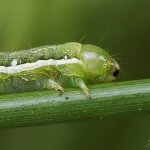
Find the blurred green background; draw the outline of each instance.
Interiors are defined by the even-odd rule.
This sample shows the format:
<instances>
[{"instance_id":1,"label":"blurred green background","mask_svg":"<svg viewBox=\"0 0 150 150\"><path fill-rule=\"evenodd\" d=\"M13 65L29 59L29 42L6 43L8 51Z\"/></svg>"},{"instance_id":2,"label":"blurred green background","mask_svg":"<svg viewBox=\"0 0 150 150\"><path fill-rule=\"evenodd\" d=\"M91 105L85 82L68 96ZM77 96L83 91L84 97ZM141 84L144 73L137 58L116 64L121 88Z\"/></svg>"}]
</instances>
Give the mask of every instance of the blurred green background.
<instances>
[{"instance_id":1,"label":"blurred green background","mask_svg":"<svg viewBox=\"0 0 150 150\"><path fill-rule=\"evenodd\" d=\"M0 0L0 50L18 50L50 44L58 44L71 41L86 43L97 44L110 52L120 63L122 70L119 80L129 80L149 78L150 76L150 0L69 0L5 0ZM93 149L112 150L145 150L150 149L150 115L137 117L127 118L118 119L120 118L105 119L97 121L90 121L74 123L51 125L36 127L14 129L0 130L0 150L51 150L84 149L89 150Z\"/></svg>"}]
</instances>

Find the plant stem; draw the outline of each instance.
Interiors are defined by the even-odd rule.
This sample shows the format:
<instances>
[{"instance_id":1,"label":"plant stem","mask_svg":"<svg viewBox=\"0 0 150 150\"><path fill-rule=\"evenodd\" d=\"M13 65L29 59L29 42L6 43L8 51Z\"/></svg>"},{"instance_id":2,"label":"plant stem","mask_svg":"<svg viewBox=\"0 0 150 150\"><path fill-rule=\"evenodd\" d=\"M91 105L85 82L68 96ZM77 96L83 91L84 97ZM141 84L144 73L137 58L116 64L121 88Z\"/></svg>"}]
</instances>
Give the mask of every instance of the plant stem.
<instances>
[{"instance_id":1,"label":"plant stem","mask_svg":"<svg viewBox=\"0 0 150 150\"><path fill-rule=\"evenodd\" d=\"M66 95L58 96L56 92L50 91L39 91L20 93L16 94L0 95L0 127L7 127L11 128L14 127L29 126L45 124L56 123L64 123L70 121L77 121L91 119L102 119L103 117L116 116L131 116L141 114L146 114L150 113L150 79L146 79L144 80L128 81L113 83L90 86L90 91L92 99L90 100L86 99L86 98L79 89L67 89Z\"/></svg>"}]
</instances>

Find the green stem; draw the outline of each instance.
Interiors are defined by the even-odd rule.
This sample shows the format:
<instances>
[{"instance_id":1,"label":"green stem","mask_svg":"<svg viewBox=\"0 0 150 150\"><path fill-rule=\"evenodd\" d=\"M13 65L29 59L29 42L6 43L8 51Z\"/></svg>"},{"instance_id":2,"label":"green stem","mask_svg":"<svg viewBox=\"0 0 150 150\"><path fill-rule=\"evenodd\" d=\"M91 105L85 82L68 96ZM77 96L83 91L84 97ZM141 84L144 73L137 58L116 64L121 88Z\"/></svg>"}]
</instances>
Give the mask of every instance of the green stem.
<instances>
[{"instance_id":1,"label":"green stem","mask_svg":"<svg viewBox=\"0 0 150 150\"><path fill-rule=\"evenodd\" d=\"M66 94L59 96L55 93L51 91L39 91L16 94L0 95L0 127L10 127L30 126L43 124L58 123L62 122L63 123L69 121L77 121L91 119L100 119L111 116L131 116L141 114L146 114L150 113L150 78L145 80L129 81L91 86L90 87L91 96L92 100L87 100L86 98L79 89L68 89Z\"/></svg>"}]
</instances>

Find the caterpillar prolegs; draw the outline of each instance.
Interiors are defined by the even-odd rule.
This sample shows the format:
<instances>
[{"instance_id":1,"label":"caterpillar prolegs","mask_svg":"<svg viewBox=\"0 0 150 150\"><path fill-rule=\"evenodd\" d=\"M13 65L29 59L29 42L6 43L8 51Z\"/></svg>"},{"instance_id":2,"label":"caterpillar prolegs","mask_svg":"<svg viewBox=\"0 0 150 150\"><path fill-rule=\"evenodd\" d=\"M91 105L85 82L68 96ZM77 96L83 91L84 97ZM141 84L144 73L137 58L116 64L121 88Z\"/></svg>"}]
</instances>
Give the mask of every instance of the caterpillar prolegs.
<instances>
[{"instance_id":1,"label":"caterpillar prolegs","mask_svg":"<svg viewBox=\"0 0 150 150\"><path fill-rule=\"evenodd\" d=\"M65 91L63 87L80 87L81 89L88 98L90 97L89 90L87 85L91 84L95 84L104 81L110 81L115 80L119 72L120 67L116 60L105 50L97 46L90 44L84 44L73 42L57 45L48 46L50 45L30 49L17 52L0 52L0 93L7 93L28 91L33 90L40 89L51 89L61 92L59 93L64 93ZM33 81L36 86L32 89L32 86L30 85ZM30 88L24 88L24 83L27 87L28 83Z\"/></svg>"}]
</instances>

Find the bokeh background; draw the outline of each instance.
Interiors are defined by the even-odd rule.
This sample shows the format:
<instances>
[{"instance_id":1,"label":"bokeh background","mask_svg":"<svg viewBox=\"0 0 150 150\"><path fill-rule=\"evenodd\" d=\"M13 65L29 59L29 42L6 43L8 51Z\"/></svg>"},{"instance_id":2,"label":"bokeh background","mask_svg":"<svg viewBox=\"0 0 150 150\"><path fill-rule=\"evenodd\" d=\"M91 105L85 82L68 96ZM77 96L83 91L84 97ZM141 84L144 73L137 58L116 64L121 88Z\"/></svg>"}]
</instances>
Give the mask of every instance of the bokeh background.
<instances>
[{"instance_id":1,"label":"bokeh background","mask_svg":"<svg viewBox=\"0 0 150 150\"><path fill-rule=\"evenodd\" d=\"M118 81L125 80L145 79L150 77L150 0L25 0L0 0L0 51L6 51L25 49L50 44L58 44L66 42L73 41L84 43L90 43L98 45L109 51L120 63L122 70ZM146 116L138 116L127 118L105 118L102 120L73 123L51 125L14 129L0 129L0 150L68 150L74 149L99 150L150 150L150 115Z\"/></svg>"}]
</instances>

